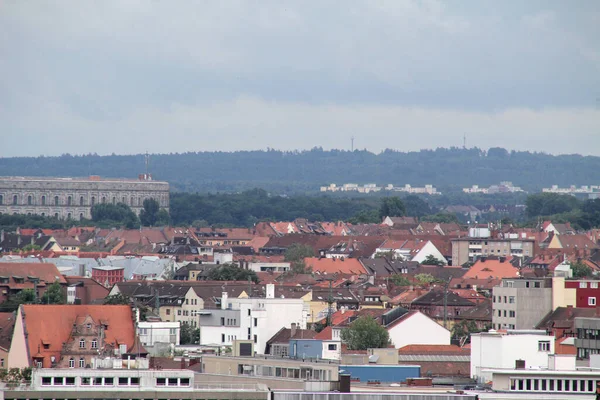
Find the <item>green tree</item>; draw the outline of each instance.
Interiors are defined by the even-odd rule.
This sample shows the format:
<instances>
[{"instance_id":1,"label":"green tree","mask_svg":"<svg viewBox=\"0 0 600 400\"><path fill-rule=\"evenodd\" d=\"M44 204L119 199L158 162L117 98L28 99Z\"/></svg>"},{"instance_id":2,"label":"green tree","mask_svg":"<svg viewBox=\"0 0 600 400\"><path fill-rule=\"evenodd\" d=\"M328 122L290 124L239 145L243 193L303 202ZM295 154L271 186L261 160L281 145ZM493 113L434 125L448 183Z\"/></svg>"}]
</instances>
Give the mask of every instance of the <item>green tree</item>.
<instances>
[{"instance_id":1,"label":"green tree","mask_svg":"<svg viewBox=\"0 0 600 400\"><path fill-rule=\"evenodd\" d=\"M313 248L307 245L299 244L296 243L288 247L284 255L284 261L290 262L291 272L297 274L311 273L312 272L310 268L306 266L305 262L305 258L314 256L314 252Z\"/></svg>"},{"instance_id":2,"label":"green tree","mask_svg":"<svg viewBox=\"0 0 600 400\"><path fill-rule=\"evenodd\" d=\"M157 215L157 218L156 225L161 226L169 226L171 222L170 216L167 210L164 209L160 209Z\"/></svg>"},{"instance_id":3,"label":"green tree","mask_svg":"<svg viewBox=\"0 0 600 400\"><path fill-rule=\"evenodd\" d=\"M389 277L389 280L396 286L409 286L412 284L411 283L408 278L402 275L398 274L394 274Z\"/></svg>"},{"instance_id":4,"label":"green tree","mask_svg":"<svg viewBox=\"0 0 600 400\"><path fill-rule=\"evenodd\" d=\"M349 350L365 350L369 348L386 348L390 343L389 334L386 329L375 320L368 316L363 316L352 322L349 327L343 329L341 333L341 338L347 345Z\"/></svg>"},{"instance_id":5,"label":"green tree","mask_svg":"<svg viewBox=\"0 0 600 400\"><path fill-rule=\"evenodd\" d=\"M415 274L414 279L420 284L430 284L437 281L435 277L430 274L425 273Z\"/></svg>"},{"instance_id":6,"label":"green tree","mask_svg":"<svg viewBox=\"0 0 600 400\"><path fill-rule=\"evenodd\" d=\"M460 223L460 222L456 214L451 213L447 212L438 212L438 213L430 215L425 216L421 218L421 221L441 223Z\"/></svg>"},{"instance_id":7,"label":"green tree","mask_svg":"<svg viewBox=\"0 0 600 400\"><path fill-rule=\"evenodd\" d=\"M37 245L33 244L29 244L25 246L22 249L23 252L36 251L40 251L41 249L41 247Z\"/></svg>"},{"instance_id":8,"label":"green tree","mask_svg":"<svg viewBox=\"0 0 600 400\"><path fill-rule=\"evenodd\" d=\"M103 203L99 204L95 204L91 209L92 221L104 225L116 224L125 226L128 229L132 229L139 226L139 221L136 215L129 206L123 203L112 204L108 203Z\"/></svg>"},{"instance_id":9,"label":"green tree","mask_svg":"<svg viewBox=\"0 0 600 400\"><path fill-rule=\"evenodd\" d=\"M110 295L104 298L103 304L106 305L131 305L131 299L127 296L122 294L122 293L118 293L114 295Z\"/></svg>"},{"instance_id":10,"label":"green tree","mask_svg":"<svg viewBox=\"0 0 600 400\"><path fill-rule=\"evenodd\" d=\"M382 200L379 212L380 221L387 216L394 217L400 217L406 215L406 211L405 206L401 199L398 197L387 197Z\"/></svg>"},{"instance_id":11,"label":"green tree","mask_svg":"<svg viewBox=\"0 0 600 400\"><path fill-rule=\"evenodd\" d=\"M245 269L232 264L224 264L210 270L208 274L208 279L218 281L245 281L250 280L255 283L259 283L258 277L254 271Z\"/></svg>"},{"instance_id":12,"label":"green tree","mask_svg":"<svg viewBox=\"0 0 600 400\"><path fill-rule=\"evenodd\" d=\"M406 209L406 215L416 217L422 217L431 214L431 208L427 202L420 197L416 195L409 195L402 200Z\"/></svg>"},{"instance_id":13,"label":"green tree","mask_svg":"<svg viewBox=\"0 0 600 400\"><path fill-rule=\"evenodd\" d=\"M362 210L360 211L349 219L348 220L349 223L358 225L359 224L381 223L381 221L378 210L372 209L374 210Z\"/></svg>"},{"instance_id":14,"label":"green tree","mask_svg":"<svg viewBox=\"0 0 600 400\"><path fill-rule=\"evenodd\" d=\"M575 278L581 278L588 277L592 276L592 269L584 263L580 261L576 261L578 262L571 262L570 264L574 279Z\"/></svg>"},{"instance_id":15,"label":"green tree","mask_svg":"<svg viewBox=\"0 0 600 400\"><path fill-rule=\"evenodd\" d=\"M485 332L489 330L492 326L485 326L481 329L479 329L474 321L460 320L454 324L451 330L452 338L457 339L467 338L468 341L470 341L470 336L472 333Z\"/></svg>"},{"instance_id":16,"label":"green tree","mask_svg":"<svg viewBox=\"0 0 600 400\"><path fill-rule=\"evenodd\" d=\"M41 301L42 304L66 304L66 297L65 292L62 286L58 282L54 282L48 287L42 296Z\"/></svg>"},{"instance_id":17,"label":"green tree","mask_svg":"<svg viewBox=\"0 0 600 400\"><path fill-rule=\"evenodd\" d=\"M432 256L431 254L427 256L423 262L420 263L423 265L430 265L441 266L445 265L445 263L437 258L433 255Z\"/></svg>"},{"instance_id":18,"label":"green tree","mask_svg":"<svg viewBox=\"0 0 600 400\"><path fill-rule=\"evenodd\" d=\"M208 222L205 220L201 219L199 220L195 220L192 222L192 226L197 229L199 229L204 228L209 226Z\"/></svg>"},{"instance_id":19,"label":"green tree","mask_svg":"<svg viewBox=\"0 0 600 400\"><path fill-rule=\"evenodd\" d=\"M143 208L140 213L140 220L143 226L155 226L158 220L160 206L157 200L151 198L149 199L145 199L143 203Z\"/></svg>"},{"instance_id":20,"label":"green tree","mask_svg":"<svg viewBox=\"0 0 600 400\"><path fill-rule=\"evenodd\" d=\"M525 202L527 215L531 218L541 216L548 216L556 214L571 212L579 206L579 200L572 196L553 193L541 193L537 194L533 194L528 196Z\"/></svg>"},{"instance_id":21,"label":"green tree","mask_svg":"<svg viewBox=\"0 0 600 400\"><path fill-rule=\"evenodd\" d=\"M9 299L4 302L0 305L0 312L12 312L16 311L21 304L33 304L37 302L37 298L36 293L34 289L23 289L18 293L9 297Z\"/></svg>"},{"instance_id":22,"label":"green tree","mask_svg":"<svg viewBox=\"0 0 600 400\"><path fill-rule=\"evenodd\" d=\"M189 344L198 344L200 337L200 332L199 328L194 328L191 324L185 323L181 323L180 330L180 344L184 345Z\"/></svg>"}]
</instances>

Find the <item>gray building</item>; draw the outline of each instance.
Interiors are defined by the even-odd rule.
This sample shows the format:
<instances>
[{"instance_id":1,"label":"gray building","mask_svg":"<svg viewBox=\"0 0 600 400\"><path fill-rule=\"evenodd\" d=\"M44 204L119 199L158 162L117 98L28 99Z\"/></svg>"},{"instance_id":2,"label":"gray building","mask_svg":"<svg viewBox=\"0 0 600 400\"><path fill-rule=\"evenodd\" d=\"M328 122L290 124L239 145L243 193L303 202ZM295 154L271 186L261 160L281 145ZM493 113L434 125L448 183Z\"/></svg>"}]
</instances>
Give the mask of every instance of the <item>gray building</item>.
<instances>
[{"instance_id":1,"label":"gray building","mask_svg":"<svg viewBox=\"0 0 600 400\"><path fill-rule=\"evenodd\" d=\"M534 245L535 241L532 239L514 239L510 238L498 239L475 237L467 237L452 240L452 266L461 266L468 262L474 262L479 258L488 256L505 257L513 256L514 257L530 257L534 256Z\"/></svg>"},{"instance_id":2,"label":"gray building","mask_svg":"<svg viewBox=\"0 0 600 400\"><path fill-rule=\"evenodd\" d=\"M579 317L575 319L574 329L577 333L577 336L575 340L575 344L577 351L577 359L589 359L591 354L596 354L600 353L600 317L591 318Z\"/></svg>"},{"instance_id":3,"label":"gray building","mask_svg":"<svg viewBox=\"0 0 600 400\"><path fill-rule=\"evenodd\" d=\"M552 278L505 278L500 285L493 288L492 295L492 329L533 329L552 309Z\"/></svg>"},{"instance_id":4,"label":"gray building","mask_svg":"<svg viewBox=\"0 0 600 400\"><path fill-rule=\"evenodd\" d=\"M169 183L160 181L153 181L149 174L141 174L137 180L131 179L101 178L97 176L91 176L87 178L6 177L0 177L0 214L21 214L51 216L64 219L71 218L76 219L91 218L91 207L96 204L105 203L125 203L138 215L142 209L144 200L152 198L158 201L161 208L168 210L169 206Z\"/></svg>"}]
</instances>

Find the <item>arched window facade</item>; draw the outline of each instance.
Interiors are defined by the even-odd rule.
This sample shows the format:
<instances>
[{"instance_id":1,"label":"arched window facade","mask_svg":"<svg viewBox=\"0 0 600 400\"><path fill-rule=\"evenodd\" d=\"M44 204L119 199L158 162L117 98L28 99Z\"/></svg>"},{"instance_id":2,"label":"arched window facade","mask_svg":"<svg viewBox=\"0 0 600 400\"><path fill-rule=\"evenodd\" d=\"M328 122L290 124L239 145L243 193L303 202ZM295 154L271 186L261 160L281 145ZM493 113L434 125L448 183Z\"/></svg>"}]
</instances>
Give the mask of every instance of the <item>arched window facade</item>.
<instances>
[{"instance_id":1,"label":"arched window facade","mask_svg":"<svg viewBox=\"0 0 600 400\"><path fill-rule=\"evenodd\" d=\"M18 203L18 197L19 196L15 195L13 197L13 205L17 205Z\"/></svg>"},{"instance_id":2,"label":"arched window facade","mask_svg":"<svg viewBox=\"0 0 600 400\"><path fill-rule=\"evenodd\" d=\"M69 368L74 368L75 366L75 360L72 358L70 358L69 361Z\"/></svg>"},{"instance_id":3,"label":"arched window facade","mask_svg":"<svg viewBox=\"0 0 600 400\"><path fill-rule=\"evenodd\" d=\"M72 205L72 196L68 196L67 201L67 205L70 206Z\"/></svg>"},{"instance_id":4,"label":"arched window facade","mask_svg":"<svg viewBox=\"0 0 600 400\"><path fill-rule=\"evenodd\" d=\"M44 207L46 204L46 197L44 194L41 198L41 203Z\"/></svg>"},{"instance_id":5,"label":"arched window facade","mask_svg":"<svg viewBox=\"0 0 600 400\"><path fill-rule=\"evenodd\" d=\"M80 198L79 205L82 206L84 205L84 198L82 195Z\"/></svg>"},{"instance_id":6,"label":"arched window facade","mask_svg":"<svg viewBox=\"0 0 600 400\"><path fill-rule=\"evenodd\" d=\"M54 198L54 205L57 206L59 205L59 198L60 197L56 196Z\"/></svg>"},{"instance_id":7,"label":"arched window facade","mask_svg":"<svg viewBox=\"0 0 600 400\"><path fill-rule=\"evenodd\" d=\"M79 361L79 368L85 368L85 360L84 358L80 358Z\"/></svg>"},{"instance_id":8,"label":"arched window facade","mask_svg":"<svg viewBox=\"0 0 600 400\"><path fill-rule=\"evenodd\" d=\"M92 196L91 199L91 206L94 206L95 204L95 200L96 200L94 196Z\"/></svg>"},{"instance_id":9,"label":"arched window facade","mask_svg":"<svg viewBox=\"0 0 600 400\"><path fill-rule=\"evenodd\" d=\"M3 196L4 195L0 195L0 205L4 204L3 203L3 199L4 201Z\"/></svg>"},{"instance_id":10,"label":"arched window facade","mask_svg":"<svg viewBox=\"0 0 600 400\"><path fill-rule=\"evenodd\" d=\"M33 199L31 195L29 195L27 199L27 203L28 205L32 205L33 203Z\"/></svg>"}]
</instances>

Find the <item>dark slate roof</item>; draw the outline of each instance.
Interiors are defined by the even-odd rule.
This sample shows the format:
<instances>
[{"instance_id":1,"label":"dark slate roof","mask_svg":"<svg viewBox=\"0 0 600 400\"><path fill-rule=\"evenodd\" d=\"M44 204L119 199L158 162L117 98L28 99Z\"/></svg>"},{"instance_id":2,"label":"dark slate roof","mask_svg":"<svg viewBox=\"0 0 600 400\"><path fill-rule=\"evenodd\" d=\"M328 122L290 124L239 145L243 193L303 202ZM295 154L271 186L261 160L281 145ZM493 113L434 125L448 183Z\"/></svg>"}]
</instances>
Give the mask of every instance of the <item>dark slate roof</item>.
<instances>
[{"instance_id":1,"label":"dark slate roof","mask_svg":"<svg viewBox=\"0 0 600 400\"><path fill-rule=\"evenodd\" d=\"M554 328L573 329L575 318L580 317L595 317L596 312L596 308L585 308L563 307L558 307L557 309L549 313L537 324L535 328L549 330Z\"/></svg>"},{"instance_id":2,"label":"dark slate roof","mask_svg":"<svg viewBox=\"0 0 600 400\"><path fill-rule=\"evenodd\" d=\"M444 290L432 290L427 293L419 297L412 302L412 306L432 306L430 305L439 306L444 306ZM448 290L446 304L449 306L474 306L475 303L463 298L452 292Z\"/></svg>"},{"instance_id":3,"label":"dark slate roof","mask_svg":"<svg viewBox=\"0 0 600 400\"><path fill-rule=\"evenodd\" d=\"M313 339L317 334L317 332L312 330L306 329L296 329L293 336L292 334L292 330L288 328L281 328L276 334L267 341L267 345L278 344L287 344L292 339Z\"/></svg>"},{"instance_id":4,"label":"dark slate roof","mask_svg":"<svg viewBox=\"0 0 600 400\"><path fill-rule=\"evenodd\" d=\"M459 319L471 320L488 321L492 321L492 304L490 300L485 300L479 304L474 307L461 310L459 314L454 318Z\"/></svg>"},{"instance_id":5,"label":"dark slate roof","mask_svg":"<svg viewBox=\"0 0 600 400\"><path fill-rule=\"evenodd\" d=\"M372 259L361 259L360 261L370 275L376 275L379 277L383 277L396 274L403 274L402 269L408 269L408 273L413 273L419 266L418 262L406 261L391 261L384 258L378 258Z\"/></svg>"},{"instance_id":6,"label":"dark slate roof","mask_svg":"<svg viewBox=\"0 0 600 400\"><path fill-rule=\"evenodd\" d=\"M421 266L413 271L413 274L429 274L436 278L447 282L451 279L455 278L459 278L463 276L468 270L463 268L457 267L452 267L444 266L440 267L436 266L421 265Z\"/></svg>"}]
</instances>

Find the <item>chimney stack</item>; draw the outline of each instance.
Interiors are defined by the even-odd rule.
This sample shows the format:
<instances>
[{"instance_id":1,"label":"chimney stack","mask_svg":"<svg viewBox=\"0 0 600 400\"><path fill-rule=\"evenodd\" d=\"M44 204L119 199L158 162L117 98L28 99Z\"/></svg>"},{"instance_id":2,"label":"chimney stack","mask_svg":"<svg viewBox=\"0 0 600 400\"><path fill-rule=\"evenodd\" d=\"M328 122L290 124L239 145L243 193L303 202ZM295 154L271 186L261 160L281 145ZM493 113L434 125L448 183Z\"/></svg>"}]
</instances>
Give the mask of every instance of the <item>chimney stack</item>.
<instances>
[{"instance_id":1,"label":"chimney stack","mask_svg":"<svg viewBox=\"0 0 600 400\"><path fill-rule=\"evenodd\" d=\"M228 293L226 292L222 292L221 301L221 309L224 310L228 308Z\"/></svg>"},{"instance_id":2,"label":"chimney stack","mask_svg":"<svg viewBox=\"0 0 600 400\"><path fill-rule=\"evenodd\" d=\"M266 287L266 298L269 299L274 299L275 297L275 288L274 284L267 284Z\"/></svg>"},{"instance_id":3,"label":"chimney stack","mask_svg":"<svg viewBox=\"0 0 600 400\"><path fill-rule=\"evenodd\" d=\"M296 331L297 328L296 323L292 323L291 326L291 332L290 336L292 339L295 335Z\"/></svg>"}]
</instances>

